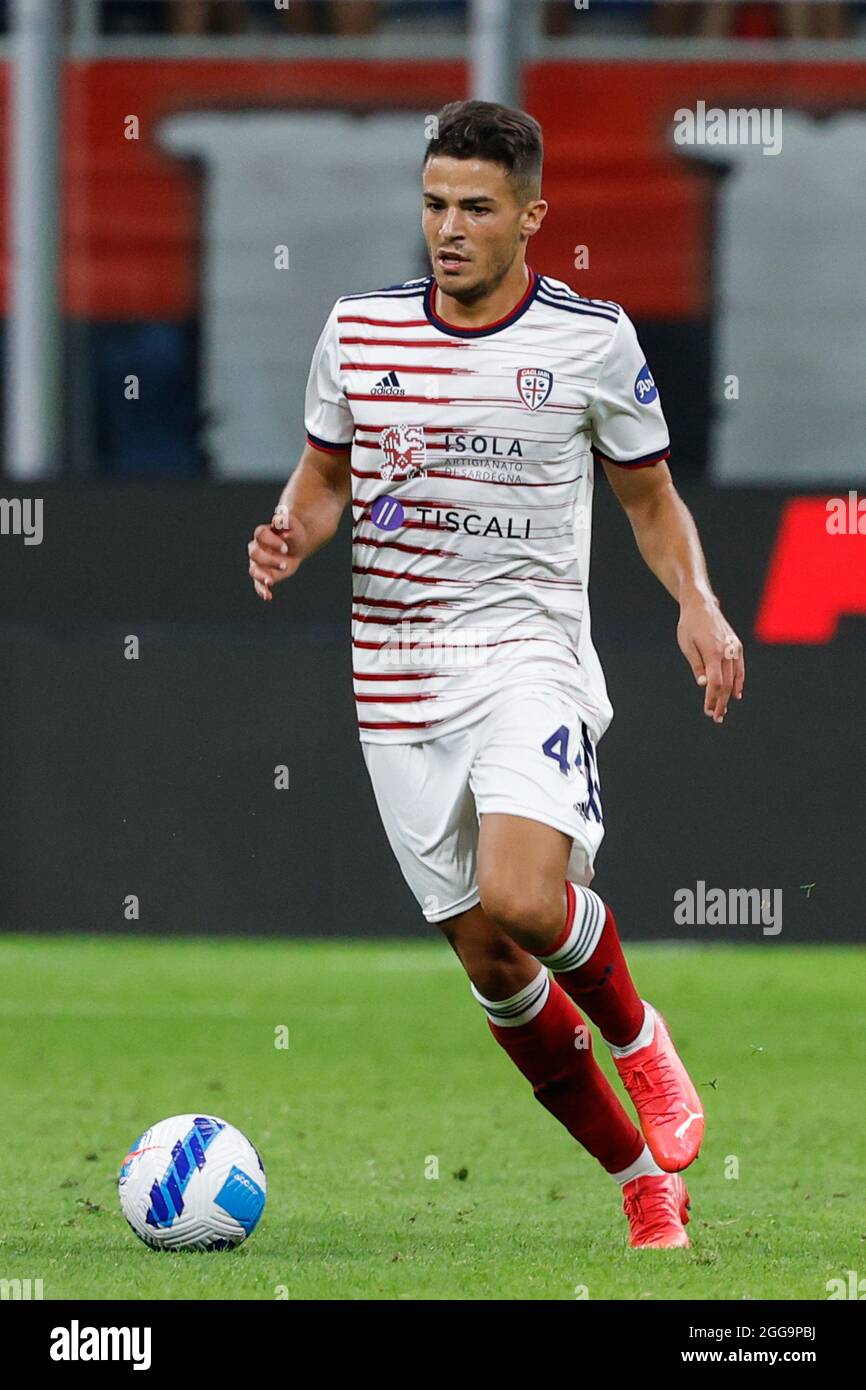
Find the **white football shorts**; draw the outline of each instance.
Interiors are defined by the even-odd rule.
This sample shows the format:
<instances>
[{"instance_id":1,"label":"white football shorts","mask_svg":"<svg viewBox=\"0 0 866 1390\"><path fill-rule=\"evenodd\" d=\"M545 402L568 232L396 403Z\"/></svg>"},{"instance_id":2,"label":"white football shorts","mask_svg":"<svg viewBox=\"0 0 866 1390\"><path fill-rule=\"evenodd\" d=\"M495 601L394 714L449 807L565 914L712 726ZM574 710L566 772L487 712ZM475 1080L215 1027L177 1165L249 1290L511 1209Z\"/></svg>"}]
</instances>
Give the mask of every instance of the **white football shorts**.
<instances>
[{"instance_id":1,"label":"white football shorts","mask_svg":"<svg viewBox=\"0 0 866 1390\"><path fill-rule=\"evenodd\" d=\"M536 685L528 689L510 687L490 698L478 720L470 726L416 743L361 743L385 833L407 882L428 921L436 924L479 903L477 852L480 815L490 812L505 813L547 823L573 838L567 873L570 880L588 887L594 873L594 859L604 834L595 745L578 701L552 686Z\"/></svg>"}]
</instances>

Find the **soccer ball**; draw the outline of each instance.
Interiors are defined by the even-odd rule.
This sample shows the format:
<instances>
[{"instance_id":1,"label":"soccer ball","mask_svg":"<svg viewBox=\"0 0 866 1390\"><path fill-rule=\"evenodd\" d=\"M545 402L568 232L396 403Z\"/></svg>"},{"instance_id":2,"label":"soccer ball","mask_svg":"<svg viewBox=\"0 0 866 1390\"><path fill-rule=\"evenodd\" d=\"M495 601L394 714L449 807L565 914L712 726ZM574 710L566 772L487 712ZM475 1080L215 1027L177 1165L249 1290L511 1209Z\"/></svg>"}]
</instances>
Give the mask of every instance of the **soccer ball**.
<instances>
[{"instance_id":1,"label":"soccer ball","mask_svg":"<svg viewBox=\"0 0 866 1390\"><path fill-rule=\"evenodd\" d=\"M168 1118L148 1129L133 1143L120 1168L118 1188L122 1212L135 1234L152 1249L212 1251L231 1248L241 1243L254 1229L265 1205L267 1185L263 1163L257 1150L237 1128L214 1116L188 1114Z\"/></svg>"}]
</instances>

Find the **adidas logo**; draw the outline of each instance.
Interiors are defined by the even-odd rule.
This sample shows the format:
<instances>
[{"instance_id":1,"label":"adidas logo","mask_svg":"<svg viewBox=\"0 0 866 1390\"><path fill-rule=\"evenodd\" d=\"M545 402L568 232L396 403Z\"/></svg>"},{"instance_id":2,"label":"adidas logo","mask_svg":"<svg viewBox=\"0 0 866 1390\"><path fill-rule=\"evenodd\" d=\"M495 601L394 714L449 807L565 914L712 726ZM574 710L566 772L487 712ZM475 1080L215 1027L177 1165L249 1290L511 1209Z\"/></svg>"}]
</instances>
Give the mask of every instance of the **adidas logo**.
<instances>
[{"instance_id":1,"label":"adidas logo","mask_svg":"<svg viewBox=\"0 0 866 1390\"><path fill-rule=\"evenodd\" d=\"M405 396L405 389L400 385L396 371L392 370L385 376L372 388L371 395L376 396Z\"/></svg>"}]
</instances>

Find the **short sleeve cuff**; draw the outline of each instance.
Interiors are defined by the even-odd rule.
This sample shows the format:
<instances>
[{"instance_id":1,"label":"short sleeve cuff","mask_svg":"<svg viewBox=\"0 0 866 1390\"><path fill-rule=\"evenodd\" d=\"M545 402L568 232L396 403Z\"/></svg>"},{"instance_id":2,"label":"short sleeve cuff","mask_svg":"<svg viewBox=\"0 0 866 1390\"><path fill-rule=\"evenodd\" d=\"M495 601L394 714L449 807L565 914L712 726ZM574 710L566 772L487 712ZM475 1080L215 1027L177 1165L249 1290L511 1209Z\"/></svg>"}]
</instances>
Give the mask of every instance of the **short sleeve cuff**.
<instances>
[{"instance_id":1,"label":"short sleeve cuff","mask_svg":"<svg viewBox=\"0 0 866 1390\"><path fill-rule=\"evenodd\" d=\"M667 459L671 451L669 443L664 449L655 450L648 454L631 459L619 460L593 445L592 452L597 459L602 460L623 468L634 469L651 466Z\"/></svg>"},{"instance_id":2,"label":"short sleeve cuff","mask_svg":"<svg viewBox=\"0 0 866 1390\"><path fill-rule=\"evenodd\" d=\"M327 452L342 452L351 449L352 445L351 441L344 443L337 443L325 440L318 437L307 431L306 437L309 443L317 449Z\"/></svg>"}]
</instances>

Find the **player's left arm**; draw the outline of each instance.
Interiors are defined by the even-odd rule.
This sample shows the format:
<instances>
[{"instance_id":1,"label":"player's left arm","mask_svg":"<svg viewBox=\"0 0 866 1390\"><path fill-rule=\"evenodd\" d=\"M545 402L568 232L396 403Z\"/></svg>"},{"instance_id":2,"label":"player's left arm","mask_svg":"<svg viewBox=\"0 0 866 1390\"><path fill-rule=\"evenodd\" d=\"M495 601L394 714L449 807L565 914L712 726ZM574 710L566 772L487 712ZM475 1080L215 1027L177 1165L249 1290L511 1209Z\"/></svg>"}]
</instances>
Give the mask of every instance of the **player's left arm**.
<instances>
[{"instance_id":1,"label":"player's left arm","mask_svg":"<svg viewBox=\"0 0 866 1390\"><path fill-rule=\"evenodd\" d=\"M628 516L640 553L650 569L680 605L677 641L704 693L704 713L721 725L731 696L741 700L745 676L743 645L722 613L718 599L713 592L694 519L674 486L667 464L662 460L646 467L630 468L615 464L598 453L614 493Z\"/></svg>"},{"instance_id":2,"label":"player's left arm","mask_svg":"<svg viewBox=\"0 0 866 1390\"><path fill-rule=\"evenodd\" d=\"M599 372L588 416L593 453L602 463L614 492L627 513L643 559L681 606L677 639L699 685L704 688L704 712L717 723L722 724L731 695L740 700L744 681L743 645L725 619L711 587L695 523L674 486L665 461L670 452L670 439L657 387L628 314L620 307L601 300L596 317L613 319L614 327Z\"/></svg>"}]
</instances>

